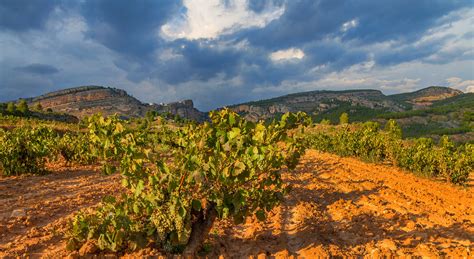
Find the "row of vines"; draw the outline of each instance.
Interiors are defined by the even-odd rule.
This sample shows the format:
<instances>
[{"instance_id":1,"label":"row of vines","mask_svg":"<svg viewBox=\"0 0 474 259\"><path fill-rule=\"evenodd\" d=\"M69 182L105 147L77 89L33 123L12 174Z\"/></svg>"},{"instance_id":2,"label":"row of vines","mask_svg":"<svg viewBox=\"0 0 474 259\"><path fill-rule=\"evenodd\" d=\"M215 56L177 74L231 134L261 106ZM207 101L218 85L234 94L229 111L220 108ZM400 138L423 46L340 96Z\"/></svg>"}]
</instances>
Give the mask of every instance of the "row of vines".
<instances>
[{"instance_id":1,"label":"row of vines","mask_svg":"<svg viewBox=\"0 0 474 259\"><path fill-rule=\"evenodd\" d=\"M0 172L4 175L8 176L28 173L35 174L42 174L47 173L46 163L53 162L63 159L67 163L72 163L89 164L96 161L96 157L90 153L91 148L86 134L70 132L61 134L46 127L36 127L25 126L16 128L7 131L0 129Z\"/></svg>"},{"instance_id":2,"label":"row of vines","mask_svg":"<svg viewBox=\"0 0 474 259\"><path fill-rule=\"evenodd\" d=\"M310 121L304 113L287 114L278 121L269 124L248 122L229 110L210 113L210 121L202 124L187 123L179 126L163 121L158 125L145 121L138 124L113 117L106 118L95 116L89 118L88 132L61 134L46 128L19 127L11 130L0 132L0 140L3 144L0 148L0 168L5 176L26 173L45 173L45 164L62 157L69 162L102 164L103 171L108 174L119 172L122 176L122 184L129 190L120 197L109 197L95 210L82 211L72 220L68 234L68 249L75 250L85 245L108 251L129 251L152 245L170 253L181 252L193 254L199 249L216 218L231 218L237 223L242 223L246 217L254 215L263 221L267 212L280 202L288 190L281 178L281 169L285 167L290 169L294 168L305 149L304 142L299 136Z\"/></svg>"},{"instance_id":3,"label":"row of vines","mask_svg":"<svg viewBox=\"0 0 474 259\"><path fill-rule=\"evenodd\" d=\"M427 177L442 177L450 182L458 184L463 184L467 182L470 174L474 169L474 145L469 143L459 145L455 145L447 136L442 137L437 144L432 138L421 138L410 140L402 140L402 130L394 120L390 120L382 131L379 124L374 122L368 122L361 124L350 124L335 126L337 127L320 125L317 129L306 133L306 139L309 147L326 152L334 153L341 156L352 156L361 158L367 161L374 162L388 163Z\"/></svg>"}]
</instances>

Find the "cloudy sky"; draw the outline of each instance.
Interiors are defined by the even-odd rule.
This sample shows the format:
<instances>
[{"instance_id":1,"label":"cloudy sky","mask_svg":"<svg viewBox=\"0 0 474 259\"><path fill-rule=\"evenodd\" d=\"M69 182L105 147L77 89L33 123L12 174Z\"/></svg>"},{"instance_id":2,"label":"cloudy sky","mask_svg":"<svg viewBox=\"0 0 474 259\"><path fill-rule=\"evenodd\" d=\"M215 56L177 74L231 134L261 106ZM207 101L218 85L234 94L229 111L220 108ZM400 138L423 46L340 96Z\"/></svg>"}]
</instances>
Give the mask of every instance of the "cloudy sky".
<instances>
[{"instance_id":1,"label":"cloudy sky","mask_svg":"<svg viewBox=\"0 0 474 259\"><path fill-rule=\"evenodd\" d=\"M474 2L470 0L271 0L82 0L0 0L0 101L42 94L48 91L83 85L103 85L125 89L132 95L146 102L168 102L192 98L199 109L206 110L224 105L272 97L294 92L324 89L331 90L363 88L379 89L387 94L415 90L431 85L449 86L466 91L474 91Z\"/></svg>"}]
</instances>

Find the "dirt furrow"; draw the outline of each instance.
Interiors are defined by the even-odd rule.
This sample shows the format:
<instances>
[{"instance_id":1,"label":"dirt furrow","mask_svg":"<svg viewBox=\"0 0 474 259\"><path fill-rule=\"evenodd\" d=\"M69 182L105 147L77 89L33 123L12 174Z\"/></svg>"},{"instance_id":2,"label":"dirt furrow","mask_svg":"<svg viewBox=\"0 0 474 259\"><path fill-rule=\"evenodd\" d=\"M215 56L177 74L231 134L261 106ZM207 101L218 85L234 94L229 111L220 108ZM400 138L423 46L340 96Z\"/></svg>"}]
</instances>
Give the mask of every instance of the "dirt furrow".
<instances>
[{"instance_id":1,"label":"dirt furrow","mask_svg":"<svg viewBox=\"0 0 474 259\"><path fill-rule=\"evenodd\" d=\"M245 224L235 226L230 220L216 222L207 244L210 248L209 257L219 257L275 256L279 258L298 257L312 258L333 256L356 257L402 256L407 255L434 257L444 256L455 257L472 257L474 248L474 196L471 188L461 188L442 182L424 179L390 166L370 164L353 158L343 158L333 155L309 150L294 172L283 172L283 179L292 186L292 190L281 205L270 211L265 222L259 222L255 217L248 218ZM104 176L93 168L60 169L56 173L44 176L0 178L0 256L11 255L66 256L64 235L69 217L81 208L95 206L104 195L120 192L119 176Z\"/></svg>"},{"instance_id":2,"label":"dirt furrow","mask_svg":"<svg viewBox=\"0 0 474 259\"><path fill-rule=\"evenodd\" d=\"M294 186L286 201L274 211L290 210L282 215L287 218L282 221L291 222L290 228L283 228L284 232L273 237L277 240L264 251L258 249L265 241L265 232L253 231L255 235L247 238L237 235L226 239L229 244L239 244L243 251L252 251L252 253L236 252L231 255L236 257L254 255L264 252L268 255L281 256L295 255L308 258L327 256L395 256L412 255L433 257L447 255L454 257L472 256L471 252L474 247L473 213L470 204L474 204L472 189L456 187L446 183L420 178L409 173L390 166L369 164L353 158L342 158L332 155L309 150L295 173L285 173L285 179ZM246 223L241 231L249 232L259 223L254 219ZM264 228L278 218L270 217L260 228ZM245 242L250 239L255 242Z\"/></svg>"},{"instance_id":3,"label":"dirt furrow","mask_svg":"<svg viewBox=\"0 0 474 259\"><path fill-rule=\"evenodd\" d=\"M112 194L121 189L118 175L110 176L101 175L99 168L88 166L74 168L69 168L44 176L24 176L0 179L0 197L5 197L0 206L0 257L7 255L41 254L46 251L51 251L51 247L63 241L63 236L68 220L73 213L81 209L97 204L105 195Z\"/></svg>"}]
</instances>

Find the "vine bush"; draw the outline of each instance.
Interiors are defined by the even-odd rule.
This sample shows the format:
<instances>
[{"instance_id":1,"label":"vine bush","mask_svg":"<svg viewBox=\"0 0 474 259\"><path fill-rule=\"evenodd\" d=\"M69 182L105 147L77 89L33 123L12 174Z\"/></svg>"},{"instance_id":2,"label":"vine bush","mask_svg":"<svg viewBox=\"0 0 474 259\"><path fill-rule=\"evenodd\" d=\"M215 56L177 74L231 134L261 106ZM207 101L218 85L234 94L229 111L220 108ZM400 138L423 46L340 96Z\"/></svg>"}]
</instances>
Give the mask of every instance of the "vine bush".
<instances>
[{"instance_id":1,"label":"vine bush","mask_svg":"<svg viewBox=\"0 0 474 259\"><path fill-rule=\"evenodd\" d=\"M253 215L264 221L266 213L279 203L287 191L287 187L281 180L281 170L285 165L290 169L294 168L305 149L304 141L298 137L310 120L304 113L286 114L278 121L274 121L268 125L246 121L235 113L226 109L221 111L209 113L211 121L201 124L188 124L173 131L165 127L159 130L132 130L124 126L124 122L112 117L107 119L99 117L92 118L90 125L90 138L104 162L104 170L109 173L119 170L123 177L123 185L129 189L129 193L117 199L109 198L95 211L84 211L77 215L70 225L68 249L78 249L86 243L93 245L102 250L117 251L122 250L134 250L151 244L169 252L183 252L187 254L194 254L203 242L216 218L231 218L237 223L242 223L246 217ZM150 141L149 136L160 137L162 144L170 147L171 157L166 158L153 147L157 141Z\"/></svg>"},{"instance_id":2,"label":"vine bush","mask_svg":"<svg viewBox=\"0 0 474 259\"><path fill-rule=\"evenodd\" d=\"M24 127L20 127L9 131L0 131L0 168L4 175L8 176L13 175L17 175L27 173L42 174L46 172L44 165L48 159L53 159L54 147L56 134L52 130L43 127L39 128Z\"/></svg>"}]
</instances>

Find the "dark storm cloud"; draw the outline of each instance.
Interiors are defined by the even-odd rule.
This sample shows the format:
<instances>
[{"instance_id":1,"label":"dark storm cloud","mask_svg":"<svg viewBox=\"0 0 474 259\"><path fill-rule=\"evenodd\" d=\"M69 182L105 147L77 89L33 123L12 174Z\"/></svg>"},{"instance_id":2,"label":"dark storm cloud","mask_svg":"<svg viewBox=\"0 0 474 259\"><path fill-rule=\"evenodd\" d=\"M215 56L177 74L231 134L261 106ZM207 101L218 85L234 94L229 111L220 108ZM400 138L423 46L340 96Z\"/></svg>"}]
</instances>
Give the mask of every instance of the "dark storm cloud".
<instances>
[{"instance_id":1,"label":"dark storm cloud","mask_svg":"<svg viewBox=\"0 0 474 259\"><path fill-rule=\"evenodd\" d=\"M181 57L179 57L170 62L168 61L163 62L159 75L165 80L170 83L180 83L191 80L200 80L205 81L216 76L221 73L226 77L233 76L239 73L237 69L241 60L243 53L231 48L222 49L206 44L201 44L197 41L193 41L177 40L171 46L175 54ZM174 69L169 69L170 67Z\"/></svg>"},{"instance_id":2,"label":"dark storm cloud","mask_svg":"<svg viewBox=\"0 0 474 259\"><path fill-rule=\"evenodd\" d=\"M307 44L303 49L306 54L306 58L308 62L311 67L315 66L324 65L330 66L335 72L340 70L358 63L366 61L368 58L368 52L354 48L353 48L348 44L341 43L336 41L329 41L317 41L311 44Z\"/></svg>"},{"instance_id":3,"label":"dark storm cloud","mask_svg":"<svg viewBox=\"0 0 474 259\"><path fill-rule=\"evenodd\" d=\"M349 1L341 0L298 0L294 1L287 1L285 13L278 19L272 22L264 28L252 29L240 33L240 37L249 39L253 45L264 46L269 49L276 49L292 47L330 37L341 37L345 40L354 40L359 43L371 43L389 40L399 40L412 41L417 39L428 29L435 25L440 18L454 10L473 5L470 0L463 1L425 0L415 1L407 0L387 1L365 0L353 0ZM357 21L357 26L346 31L341 31L343 24L353 20Z\"/></svg>"},{"instance_id":4,"label":"dark storm cloud","mask_svg":"<svg viewBox=\"0 0 474 259\"><path fill-rule=\"evenodd\" d=\"M281 17L271 22L263 28L254 28L236 32L235 34L223 36L222 40L249 40L252 49L246 49L244 53L227 57L234 62L227 72L225 66L215 65L227 58L221 56L213 62L213 56L208 57L203 64L209 63L214 65L205 68L195 63L180 63L177 67L184 66L189 73L202 74L206 79L218 72L223 72L230 75L234 72L236 67L240 69L237 73L243 77L248 85L263 84L279 85L283 80L306 80L305 72L314 67L323 65L327 68L323 72L330 72L339 71L361 62L368 61L371 53L379 66L393 65L426 57L440 50L445 39L415 46L411 46L431 28L439 24L439 20L443 18L452 11L468 6L470 1L413 1L405 0L388 2L384 1L364 0L360 1L324 0L319 1L307 0L300 1L286 1L285 11ZM305 54L305 58L298 63L275 64L267 58L271 52L292 47L301 48ZM387 52L372 53L372 49L364 49L359 46L388 41L399 41L399 46ZM249 9L260 13L269 1L249 1ZM353 25L347 27L344 31L343 25L354 21ZM193 52L182 53L188 60L187 55L193 55Z\"/></svg>"},{"instance_id":5,"label":"dark storm cloud","mask_svg":"<svg viewBox=\"0 0 474 259\"><path fill-rule=\"evenodd\" d=\"M321 3L321 1L287 1L284 14L278 19L273 21L264 28L252 29L240 33L242 38L246 38L254 45L262 46L270 50L275 50L297 46L309 42L322 39L325 35L334 33L347 18L339 16L339 12L342 12L341 8L336 8L330 3L338 1L331 0L326 3ZM324 9L326 5L331 8Z\"/></svg>"},{"instance_id":6,"label":"dark storm cloud","mask_svg":"<svg viewBox=\"0 0 474 259\"><path fill-rule=\"evenodd\" d=\"M420 60L424 58L432 55L440 50L446 43L450 39L454 37L454 35L448 35L443 38L424 42L416 45L412 44L408 45L403 45L399 47L395 46L382 52L377 54L375 58L377 64L384 66L394 65L415 60Z\"/></svg>"},{"instance_id":7,"label":"dark storm cloud","mask_svg":"<svg viewBox=\"0 0 474 259\"><path fill-rule=\"evenodd\" d=\"M157 31L181 6L180 1L172 0L142 0L138 1L120 0L87 0L81 8L81 12L87 22L89 29L86 33L87 36L99 42L108 48L113 50L123 55L135 58L149 58L152 53L157 47Z\"/></svg>"},{"instance_id":8,"label":"dark storm cloud","mask_svg":"<svg viewBox=\"0 0 474 259\"><path fill-rule=\"evenodd\" d=\"M55 67L50 65L34 63L35 64L30 64L26 66L13 68L15 69L14 70L32 74L43 75L49 75L54 74L59 72L59 70Z\"/></svg>"},{"instance_id":9,"label":"dark storm cloud","mask_svg":"<svg viewBox=\"0 0 474 259\"><path fill-rule=\"evenodd\" d=\"M0 102L9 101L21 97L30 97L42 94L46 91L53 89L53 84L48 72L52 72L56 68L37 64L32 64L27 66L8 69L7 68L13 60L0 60Z\"/></svg>"},{"instance_id":10,"label":"dark storm cloud","mask_svg":"<svg viewBox=\"0 0 474 259\"><path fill-rule=\"evenodd\" d=\"M263 27L252 27L221 35L216 38L192 40L185 39L171 40L161 38L159 33L162 26L178 16L185 18L187 10L179 0L84 0L79 2L59 0L0 0L0 32L7 41L0 37L0 42L16 43L13 38L17 34L28 53L34 55L34 61L25 61L25 55L19 46L17 55L23 56L15 58L13 53L0 69L0 96L15 96L40 81L41 87L35 86L37 91L84 81L94 78L103 78L104 71L93 71L82 67L97 64L119 77L103 80L108 82L125 78L128 85L137 85L144 81L160 90L167 87L176 89L177 95L189 98L197 98L202 107L210 108L227 103L235 103L252 99L269 97L266 91L254 92L254 88L279 87L284 82L309 82L317 80L333 72L340 72L354 65L373 60L376 66L383 68L417 60L424 63L446 64L455 60L473 60L472 50L460 46L449 48L445 47L453 42L452 35L435 37L431 40L419 40L430 34L429 30L442 25L446 28L463 18L454 11L472 8L472 0L395 0L391 1L369 0L248 0L247 6L253 15L263 14L270 7L279 6L284 8L283 14ZM273 52L290 48L302 49L304 58L274 61L270 57ZM458 40L467 41L472 40L473 31L457 36ZM236 3L231 0L221 0L221 4L231 9ZM57 36L63 26L72 26L71 30ZM59 39L53 44L44 42L51 42L43 39ZM57 26L45 26L48 21ZM73 69L69 62L76 64ZM65 21L70 15L73 19ZM48 64L55 64L59 69ZM56 78L63 78L58 83ZM23 66L31 62L37 63Z\"/></svg>"},{"instance_id":11,"label":"dark storm cloud","mask_svg":"<svg viewBox=\"0 0 474 259\"><path fill-rule=\"evenodd\" d=\"M42 29L50 14L58 3L58 1L54 0L2 0L0 3L0 29L5 29L18 32L25 31L32 29Z\"/></svg>"},{"instance_id":12,"label":"dark storm cloud","mask_svg":"<svg viewBox=\"0 0 474 259\"><path fill-rule=\"evenodd\" d=\"M241 76L249 87L262 83L277 84L290 77L299 75L304 68L304 64L296 62L280 64L276 64L270 60L268 51L261 49L236 49L231 46L215 46L216 42L208 43L204 44L198 41L177 40L168 46L177 57L157 63L156 65L155 76L170 84L177 84L195 80L202 81L207 81L214 78L219 77L223 79L230 79L236 76Z\"/></svg>"},{"instance_id":13,"label":"dark storm cloud","mask_svg":"<svg viewBox=\"0 0 474 259\"><path fill-rule=\"evenodd\" d=\"M389 3L385 1L354 1L354 5L350 6L357 18L359 25L346 33L343 38L347 40L355 39L362 43L367 43L380 42L388 40L414 41L420 38L425 31L438 24L439 19L451 12L460 8L472 6L472 0L467 0L463 1L427 0L409 1L411 0L398 0Z\"/></svg>"}]
</instances>

